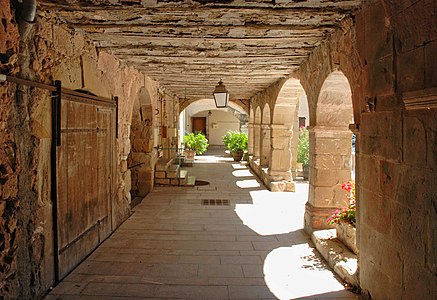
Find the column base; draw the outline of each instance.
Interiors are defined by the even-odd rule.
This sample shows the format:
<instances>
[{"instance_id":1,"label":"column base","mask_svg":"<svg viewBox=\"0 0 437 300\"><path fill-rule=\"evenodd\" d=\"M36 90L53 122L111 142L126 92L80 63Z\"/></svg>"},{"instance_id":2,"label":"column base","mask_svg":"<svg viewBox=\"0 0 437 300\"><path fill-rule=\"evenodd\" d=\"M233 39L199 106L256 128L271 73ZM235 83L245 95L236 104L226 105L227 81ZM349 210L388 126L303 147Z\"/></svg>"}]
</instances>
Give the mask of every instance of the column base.
<instances>
[{"instance_id":1,"label":"column base","mask_svg":"<svg viewBox=\"0 0 437 300\"><path fill-rule=\"evenodd\" d=\"M267 167L260 165L259 159L251 157L249 159L249 165L251 169L264 184L270 191L275 192L295 192L295 182L291 178L290 174L280 175L277 171L275 175L269 174L269 170Z\"/></svg>"},{"instance_id":2,"label":"column base","mask_svg":"<svg viewBox=\"0 0 437 300\"><path fill-rule=\"evenodd\" d=\"M327 220L331 215L333 211L341 208L331 207L316 207L311 204L308 201L305 206L304 224L304 228L307 233L310 234L314 231L323 229L334 228L334 225L327 225Z\"/></svg>"}]
</instances>

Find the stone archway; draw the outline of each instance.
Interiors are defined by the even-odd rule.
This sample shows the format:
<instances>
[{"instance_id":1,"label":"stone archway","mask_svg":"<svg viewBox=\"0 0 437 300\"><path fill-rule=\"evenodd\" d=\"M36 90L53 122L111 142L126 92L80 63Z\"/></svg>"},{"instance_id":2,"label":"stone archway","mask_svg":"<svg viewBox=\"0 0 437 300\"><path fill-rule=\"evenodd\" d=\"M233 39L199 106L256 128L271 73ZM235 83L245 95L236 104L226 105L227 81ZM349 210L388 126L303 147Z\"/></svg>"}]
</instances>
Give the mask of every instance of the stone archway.
<instances>
[{"instance_id":1,"label":"stone archway","mask_svg":"<svg viewBox=\"0 0 437 300\"><path fill-rule=\"evenodd\" d=\"M260 149L260 166L263 168L269 168L270 166L271 140L270 142L271 136L271 115L270 108L269 104L265 104L262 113L262 117L261 131L260 144L261 142Z\"/></svg>"},{"instance_id":2,"label":"stone archway","mask_svg":"<svg viewBox=\"0 0 437 300\"><path fill-rule=\"evenodd\" d=\"M344 74L340 71L333 71L326 79L320 91L316 107L315 119L312 125L309 129L310 145L310 194L308 202L306 206L305 223L306 230L310 232L314 230L328 227L326 220L332 211L339 208L347 206L345 193L341 188L341 184L351 179L351 142L352 134L348 127L353 117L351 90L348 80Z\"/></svg>"},{"instance_id":3,"label":"stone archway","mask_svg":"<svg viewBox=\"0 0 437 300\"><path fill-rule=\"evenodd\" d=\"M132 114L131 128L130 133L131 147L131 151L128 158L128 168L131 173L131 195L133 199L140 197L142 198L150 192L153 188L153 119L153 109L150 95L147 89L143 87L139 91L134 103Z\"/></svg>"},{"instance_id":4,"label":"stone archway","mask_svg":"<svg viewBox=\"0 0 437 300\"><path fill-rule=\"evenodd\" d=\"M297 146L299 139L299 114L300 102L306 99L306 94L298 79L292 78L285 82L280 91L274 106L272 128L272 139L271 168L270 173L277 180L293 181L296 176L290 177L297 168Z\"/></svg>"}]
</instances>

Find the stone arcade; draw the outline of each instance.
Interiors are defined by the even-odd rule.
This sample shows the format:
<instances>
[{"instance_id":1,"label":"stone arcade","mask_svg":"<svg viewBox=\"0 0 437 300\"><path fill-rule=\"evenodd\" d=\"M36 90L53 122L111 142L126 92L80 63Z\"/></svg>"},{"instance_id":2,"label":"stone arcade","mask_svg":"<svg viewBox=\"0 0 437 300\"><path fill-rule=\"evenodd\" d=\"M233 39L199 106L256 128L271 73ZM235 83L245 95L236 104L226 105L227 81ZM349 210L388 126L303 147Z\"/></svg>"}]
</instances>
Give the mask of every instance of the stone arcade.
<instances>
[{"instance_id":1,"label":"stone arcade","mask_svg":"<svg viewBox=\"0 0 437 300\"><path fill-rule=\"evenodd\" d=\"M8 299L38 299L64 274L129 217L131 199L143 197L153 189L154 169L159 155L169 159L176 154L168 149L178 145L178 115L185 107L200 100L212 99L211 92L220 78L232 94L231 101L249 115L249 150L251 167L271 190L288 191L295 189L291 170L295 163L298 107L303 93L308 100L310 127L310 189L305 215L305 228L308 232L325 227L328 212L344 205L339 183L349 180L352 132L356 135L356 173L358 216L359 278L362 295L376 299L436 299L437 292L437 0L430 0L262 1L212 1L28 0L18 1L0 0L0 73L7 76L0 84L0 297ZM57 207L53 199L67 198L66 206ZM83 232L76 221L85 217L87 229ZM79 195L86 195L82 202L70 201ZM65 213L67 224L57 217Z\"/></svg>"}]
</instances>

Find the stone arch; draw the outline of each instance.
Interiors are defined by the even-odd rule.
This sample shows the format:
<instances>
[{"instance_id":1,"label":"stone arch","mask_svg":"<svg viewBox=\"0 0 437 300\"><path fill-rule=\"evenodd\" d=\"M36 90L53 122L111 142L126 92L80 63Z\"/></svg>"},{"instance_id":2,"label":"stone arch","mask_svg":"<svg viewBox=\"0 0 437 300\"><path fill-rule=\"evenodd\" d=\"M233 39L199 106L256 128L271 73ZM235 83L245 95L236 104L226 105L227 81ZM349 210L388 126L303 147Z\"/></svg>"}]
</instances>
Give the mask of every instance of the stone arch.
<instances>
[{"instance_id":1,"label":"stone arch","mask_svg":"<svg viewBox=\"0 0 437 300\"><path fill-rule=\"evenodd\" d=\"M341 127L348 127L352 120L353 111L352 110L352 93L347 77L340 71L333 71L325 80L321 88L316 107L316 121L315 119L316 126Z\"/></svg>"},{"instance_id":2,"label":"stone arch","mask_svg":"<svg viewBox=\"0 0 437 300\"><path fill-rule=\"evenodd\" d=\"M309 131L310 145L310 174L309 183L312 194L308 201L310 209L318 208L312 214L313 220L305 220L306 228L310 231L314 229L314 218L318 219L316 228L328 227L326 220L329 216L331 211L344 207L348 205L345 193L341 188L341 184L351 179L352 132L349 129L349 125L353 120L352 94L348 79L343 72L337 70L330 73L326 78L318 94L315 113L315 120L313 120Z\"/></svg>"},{"instance_id":3,"label":"stone arch","mask_svg":"<svg viewBox=\"0 0 437 300\"><path fill-rule=\"evenodd\" d=\"M154 143L153 126L153 118L154 116L151 96L147 89L143 87L138 92L133 106L132 115L130 135L131 145L131 151L128 158L128 167L131 172L131 194L133 198L138 197L143 197L149 193L153 187L153 147Z\"/></svg>"},{"instance_id":4,"label":"stone arch","mask_svg":"<svg viewBox=\"0 0 437 300\"><path fill-rule=\"evenodd\" d=\"M254 150L253 154L254 156L254 160L255 160L259 159L260 155L260 148L261 144L260 140L261 136L261 118L262 120L261 113L261 109L258 105L255 110L254 125L253 129L254 131L254 142L253 140L254 146Z\"/></svg>"},{"instance_id":5,"label":"stone arch","mask_svg":"<svg viewBox=\"0 0 437 300\"><path fill-rule=\"evenodd\" d=\"M261 153L260 154L260 165L263 167L269 167L270 156L271 148L271 140L270 142L271 135L270 131L271 119L271 111L270 107L268 103L266 103L262 111L262 117L260 144L261 142L260 149Z\"/></svg>"},{"instance_id":6,"label":"stone arch","mask_svg":"<svg viewBox=\"0 0 437 300\"><path fill-rule=\"evenodd\" d=\"M271 174L278 178L282 175L284 181L291 180L290 173L292 174L292 178L296 179L297 159L297 147L299 139L299 115L300 105L304 100L306 109L305 118L308 118L306 96L306 94L299 80L294 78L289 78L282 86L275 103L273 115L272 136L272 157Z\"/></svg>"},{"instance_id":7,"label":"stone arch","mask_svg":"<svg viewBox=\"0 0 437 300\"><path fill-rule=\"evenodd\" d=\"M224 112L228 113L232 115L239 120L239 127L238 129L244 132L248 133L248 119L249 117L244 107L235 102L229 102L228 107L217 109L214 103L211 99L202 99L191 102L182 109L179 114L179 127L180 131L179 136L179 141L182 142L184 134L191 131L191 124L190 117L198 114L202 114L206 116L207 120L207 133L213 124L209 124L209 117L205 112L210 111L214 113L214 111L220 112Z\"/></svg>"}]
</instances>

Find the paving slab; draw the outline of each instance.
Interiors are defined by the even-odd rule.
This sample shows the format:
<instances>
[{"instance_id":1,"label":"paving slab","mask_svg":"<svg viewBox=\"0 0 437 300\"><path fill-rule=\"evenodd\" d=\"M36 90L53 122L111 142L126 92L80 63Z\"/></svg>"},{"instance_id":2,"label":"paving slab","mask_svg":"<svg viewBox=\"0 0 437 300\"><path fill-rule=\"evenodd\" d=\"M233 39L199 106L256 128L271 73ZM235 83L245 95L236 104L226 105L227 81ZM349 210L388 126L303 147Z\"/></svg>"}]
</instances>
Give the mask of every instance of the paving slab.
<instances>
[{"instance_id":1,"label":"paving slab","mask_svg":"<svg viewBox=\"0 0 437 300\"><path fill-rule=\"evenodd\" d=\"M241 299L358 299L358 296L348 291L316 252L310 238L303 230L303 219L309 184L296 182L296 192L273 193L268 191L243 163L236 163L221 150L207 152L194 162L189 174L200 180L208 181L211 185L188 187L158 186L136 206L131 217L81 264L48 294L46 299ZM228 200L228 205L204 205L204 200L224 200Z\"/></svg>"}]
</instances>

